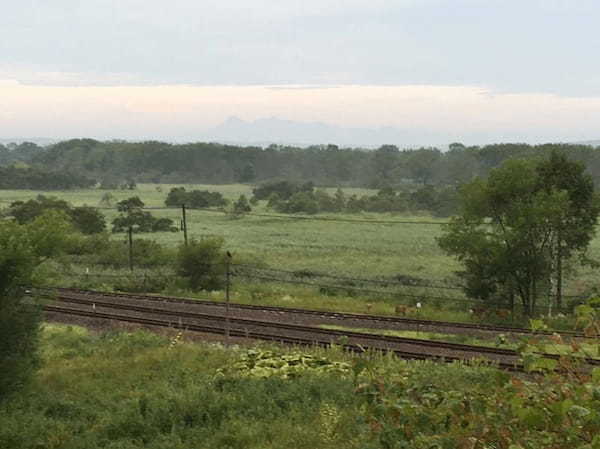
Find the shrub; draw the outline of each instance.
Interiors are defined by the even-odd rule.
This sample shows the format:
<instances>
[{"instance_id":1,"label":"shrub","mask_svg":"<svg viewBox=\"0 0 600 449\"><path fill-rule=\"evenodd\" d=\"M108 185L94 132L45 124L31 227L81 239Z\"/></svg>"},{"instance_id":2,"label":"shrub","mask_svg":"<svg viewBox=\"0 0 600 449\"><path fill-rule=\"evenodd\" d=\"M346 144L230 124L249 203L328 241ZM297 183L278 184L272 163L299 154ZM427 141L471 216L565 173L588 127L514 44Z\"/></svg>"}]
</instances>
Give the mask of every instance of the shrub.
<instances>
[{"instance_id":1,"label":"shrub","mask_svg":"<svg viewBox=\"0 0 600 449\"><path fill-rule=\"evenodd\" d=\"M215 192L195 190L187 193L184 187L177 187L171 189L165 201L165 205L169 207L179 207L184 204L191 208L221 207L227 205L227 201L220 192Z\"/></svg>"},{"instance_id":2,"label":"shrub","mask_svg":"<svg viewBox=\"0 0 600 449\"><path fill-rule=\"evenodd\" d=\"M94 234L103 232L106 228L105 216L95 208L88 206L83 206L81 207L76 207L71 210L70 215L74 225L79 230L84 234Z\"/></svg>"},{"instance_id":3,"label":"shrub","mask_svg":"<svg viewBox=\"0 0 600 449\"><path fill-rule=\"evenodd\" d=\"M252 208L251 208L245 195L240 195L239 199L234 203L233 208L233 214L236 215L243 215L244 213L251 212Z\"/></svg>"},{"instance_id":4,"label":"shrub","mask_svg":"<svg viewBox=\"0 0 600 449\"><path fill-rule=\"evenodd\" d=\"M192 239L187 246L182 244L179 248L177 259L177 271L179 275L188 279L189 285L193 290L206 290L210 291L222 289L225 284L226 255L224 253L222 248L224 243L224 239L213 237L215 238L207 238L199 241Z\"/></svg>"},{"instance_id":5,"label":"shrub","mask_svg":"<svg viewBox=\"0 0 600 449\"><path fill-rule=\"evenodd\" d=\"M279 181L277 182L272 182L264 184L253 189L253 194L256 199L260 200L264 199L268 199L272 194L277 194L280 199L286 200L290 198L293 194L299 191L299 187L295 184L288 181Z\"/></svg>"},{"instance_id":6,"label":"shrub","mask_svg":"<svg viewBox=\"0 0 600 449\"><path fill-rule=\"evenodd\" d=\"M73 207L67 202L54 197L47 197L39 194L36 199L32 199L25 202L22 201L12 202L8 210L8 215L13 216L20 224L29 223L44 213L49 210L56 210L64 212L70 219L76 229L85 234L91 234L103 232L106 226L104 215L94 208L89 206Z\"/></svg>"},{"instance_id":7,"label":"shrub","mask_svg":"<svg viewBox=\"0 0 600 449\"><path fill-rule=\"evenodd\" d=\"M142 239L137 238L133 240L132 253L133 262L135 266L145 268L166 266L170 264L174 256L173 251L152 240ZM127 241L108 241L106 246L100 246L103 243L99 242L99 251L94 255L92 263L96 263L102 265L109 265L115 268L120 268L127 267L129 263L129 253Z\"/></svg>"}]
</instances>

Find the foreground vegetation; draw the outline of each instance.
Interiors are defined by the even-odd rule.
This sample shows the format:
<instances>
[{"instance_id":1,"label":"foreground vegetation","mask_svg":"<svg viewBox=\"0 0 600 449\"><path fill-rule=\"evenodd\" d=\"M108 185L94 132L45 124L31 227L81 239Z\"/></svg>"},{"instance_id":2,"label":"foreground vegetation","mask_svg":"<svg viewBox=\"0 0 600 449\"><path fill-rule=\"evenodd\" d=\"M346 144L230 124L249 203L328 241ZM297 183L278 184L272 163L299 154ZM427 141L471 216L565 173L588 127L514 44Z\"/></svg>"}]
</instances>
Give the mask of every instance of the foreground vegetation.
<instances>
[{"instance_id":1,"label":"foreground vegetation","mask_svg":"<svg viewBox=\"0 0 600 449\"><path fill-rule=\"evenodd\" d=\"M13 449L162 448L416 448L518 448L595 449L600 447L600 372L572 379L567 375L539 375L521 379L483 366L450 365L402 361L386 356L355 358L336 350L299 350L268 347L226 349L218 345L188 343L180 336L162 337L147 332L95 334L78 327L46 324L42 334L42 368L28 389L0 406L0 446Z\"/></svg>"}]
</instances>

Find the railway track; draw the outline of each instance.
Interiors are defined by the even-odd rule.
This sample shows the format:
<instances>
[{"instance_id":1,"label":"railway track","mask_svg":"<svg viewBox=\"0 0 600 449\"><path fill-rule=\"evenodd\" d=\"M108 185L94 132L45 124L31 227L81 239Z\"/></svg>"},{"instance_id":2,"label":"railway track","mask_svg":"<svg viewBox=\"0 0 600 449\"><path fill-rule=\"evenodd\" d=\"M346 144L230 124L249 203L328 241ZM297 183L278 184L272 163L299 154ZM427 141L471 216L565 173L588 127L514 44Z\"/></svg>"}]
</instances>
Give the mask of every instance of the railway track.
<instances>
[{"instance_id":1,"label":"railway track","mask_svg":"<svg viewBox=\"0 0 600 449\"><path fill-rule=\"evenodd\" d=\"M283 320L296 323L302 323L340 325L352 327L377 329L404 330L465 335L494 338L501 334L509 338L515 338L534 334L531 330L517 327L437 321L411 318L347 313L283 307L254 305L230 303L231 313L240 318L249 315L270 320ZM98 292L80 289L57 288L56 291L63 295L71 294L98 295L119 298L135 298L146 301L153 301L166 303L190 305L211 313L216 313L224 308L225 304L217 301L148 295ZM582 333L569 331L562 331L557 333L566 338L586 338ZM556 332L542 331L537 331L536 335L552 335ZM55 289L46 289L51 292Z\"/></svg>"},{"instance_id":2,"label":"railway track","mask_svg":"<svg viewBox=\"0 0 600 449\"><path fill-rule=\"evenodd\" d=\"M290 339L299 344L306 344L312 342L320 346L334 343L350 348L365 350L391 351L402 357L428 359L461 360L486 359L505 369L523 370L519 362L520 356L514 351L506 349L481 347L461 344L376 335L357 332L332 330L287 323L233 317L229 321L231 335L286 342ZM48 306L48 311L124 321L141 322L131 320L148 320L162 323L159 325L220 334L225 333L226 318L221 315L208 314L181 310L174 310L171 303L158 304L154 301L144 301L128 295L94 295L70 292L60 293L54 297L55 303L68 304L70 306ZM600 360L588 359L589 364L600 365ZM559 356L546 354L545 357L557 359Z\"/></svg>"},{"instance_id":3,"label":"railway track","mask_svg":"<svg viewBox=\"0 0 600 449\"><path fill-rule=\"evenodd\" d=\"M184 322L153 318L132 316L124 314L119 314L73 308L45 305L44 310L51 313L96 319L121 321L155 327L165 327L189 331L222 335L226 332L223 327L205 326ZM293 345L306 346L331 347L332 342L318 339L313 337L309 338L297 336L283 335L275 335L268 333L263 333L247 330L230 329L229 334L233 337L237 337L268 341ZM448 363L457 362L465 362L465 359L458 357L433 355L427 353L396 349L389 349L385 351L394 353L397 357L409 360L427 360L440 361ZM382 349L357 344L341 343L336 345L347 351L355 353L363 353L373 351L382 351ZM517 363L501 362L496 362L495 366L504 370L519 372L524 372L523 366Z\"/></svg>"}]
</instances>

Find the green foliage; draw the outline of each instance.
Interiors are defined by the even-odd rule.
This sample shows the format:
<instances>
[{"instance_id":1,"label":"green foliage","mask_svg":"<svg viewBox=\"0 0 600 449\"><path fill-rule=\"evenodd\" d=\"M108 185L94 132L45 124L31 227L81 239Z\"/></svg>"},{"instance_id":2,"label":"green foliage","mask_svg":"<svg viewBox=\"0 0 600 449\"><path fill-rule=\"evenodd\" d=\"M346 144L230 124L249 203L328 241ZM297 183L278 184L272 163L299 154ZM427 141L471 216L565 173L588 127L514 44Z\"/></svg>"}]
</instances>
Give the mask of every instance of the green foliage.
<instances>
[{"instance_id":1,"label":"green foliage","mask_svg":"<svg viewBox=\"0 0 600 449\"><path fill-rule=\"evenodd\" d=\"M240 196L237 201L233 204L233 208L232 211L234 215L239 216L252 211L252 209L245 195L240 195Z\"/></svg>"},{"instance_id":2,"label":"green foliage","mask_svg":"<svg viewBox=\"0 0 600 449\"><path fill-rule=\"evenodd\" d=\"M82 188L89 188L95 185L96 181L86 177L64 172L55 172L46 170L39 168L9 166L7 167L0 167L0 189L29 189L52 190L64 190Z\"/></svg>"},{"instance_id":3,"label":"green foliage","mask_svg":"<svg viewBox=\"0 0 600 449\"><path fill-rule=\"evenodd\" d=\"M314 185L311 183L307 183L302 186L289 181L274 181L259 186L253 189L253 195L255 199L262 200L269 199L273 194L277 194L280 199L284 200L288 200L296 193L303 191L312 192Z\"/></svg>"},{"instance_id":4,"label":"green foliage","mask_svg":"<svg viewBox=\"0 0 600 449\"><path fill-rule=\"evenodd\" d=\"M136 196L117 202L117 210L122 213L131 213L138 210L143 208L146 204L137 196Z\"/></svg>"},{"instance_id":5,"label":"green foliage","mask_svg":"<svg viewBox=\"0 0 600 449\"><path fill-rule=\"evenodd\" d=\"M333 374L344 377L348 376L351 372L351 368L348 363L329 360L325 357L317 357L311 354L297 351L288 353L250 349L241 355L240 360L224 369L219 371L219 373L226 376L231 375L238 375L243 377L262 378L266 378L275 377L285 379L296 378L304 374L308 375Z\"/></svg>"},{"instance_id":6,"label":"green foliage","mask_svg":"<svg viewBox=\"0 0 600 449\"><path fill-rule=\"evenodd\" d=\"M175 187L170 190L165 201L165 205L169 207L178 207L185 205L190 208L197 208L220 207L224 206L228 203L219 192L215 192L195 190L188 192L187 193L184 187Z\"/></svg>"},{"instance_id":7,"label":"green foliage","mask_svg":"<svg viewBox=\"0 0 600 449\"><path fill-rule=\"evenodd\" d=\"M194 290L208 290L206 291L218 290L224 287L225 283L226 261L226 256L223 251L224 239L214 237L212 238L206 238L199 241L193 239L186 245L182 244L179 248L177 258L177 274L188 279L190 288Z\"/></svg>"},{"instance_id":8,"label":"green foliage","mask_svg":"<svg viewBox=\"0 0 600 449\"><path fill-rule=\"evenodd\" d=\"M103 232L106 226L104 215L95 208L87 206L73 207L66 201L53 197L47 197L39 194L36 199L32 199L25 202L21 201L12 202L6 214L14 217L20 224L28 223L41 215L46 211L51 210L61 211L68 215L75 228L85 234L91 234Z\"/></svg>"},{"instance_id":9,"label":"green foliage","mask_svg":"<svg viewBox=\"0 0 600 449\"><path fill-rule=\"evenodd\" d=\"M143 211L144 202L137 196L121 201L117 203L117 209L121 214L112 221L113 226L112 233L127 232L130 227L134 233L142 232L144 233L153 232L177 232L179 229L173 225L173 220L169 218L156 218L149 212Z\"/></svg>"},{"instance_id":10,"label":"green foliage","mask_svg":"<svg viewBox=\"0 0 600 449\"><path fill-rule=\"evenodd\" d=\"M79 266L87 268L99 265L104 268L120 269L129 268L129 249L128 238L114 239L107 232L88 236L77 235L69 237L65 251L71 258L62 258L62 263L75 259ZM167 247L154 240L139 238L134 238L132 248L133 265L137 268L162 268L169 269L173 267L176 254L175 248ZM98 270L92 267L92 271Z\"/></svg>"},{"instance_id":11,"label":"green foliage","mask_svg":"<svg viewBox=\"0 0 600 449\"><path fill-rule=\"evenodd\" d=\"M420 373L417 367L408 367L391 376L386 376L376 369L368 369L361 379L357 391L366 401L365 420L373 436L382 448L479 448L497 447L531 449L550 447L558 449L591 448L598 443L597 430L600 423L600 409L594 392L598 384L588 376L573 378L556 373L531 377L525 380L502 373L492 374L473 380L468 388L457 387L456 378L448 376L445 382ZM554 366L555 360L543 359L537 363L536 370L550 373ZM463 366L464 375L469 371Z\"/></svg>"},{"instance_id":12,"label":"green foliage","mask_svg":"<svg viewBox=\"0 0 600 449\"><path fill-rule=\"evenodd\" d=\"M365 195L361 197L354 195L347 199L341 189L337 190L333 196L328 194L325 190L302 190L297 186L298 191L292 194L288 199L284 199L287 193L275 191L269 194L267 207L282 213L299 213L314 214L320 212L405 212L409 210L418 211L429 211L438 216L449 216L457 210L458 204L456 189L452 187L444 188L436 188L428 185L420 187L409 193L403 191L397 192L389 186L381 189L374 195ZM291 184L285 182L286 186Z\"/></svg>"},{"instance_id":13,"label":"green foliage","mask_svg":"<svg viewBox=\"0 0 600 449\"><path fill-rule=\"evenodd\" d=\"M69 214L75 227L84 234L95 234L103 232L106 228L106 225L104 215L94 207L86 206L74 207Z\"/></svg>"},{"instance_id":14,"label":"green foliage","mask_svg":"<svg viewBox=\"0 0 600 449\"><path fill-rule=\"evenodd\" d=\"M540 292L548 289L552 275L562 276L560 265L555 264L555 245L560 245L563 255L584 251L594 233L594 224L600 210L596 204L590 179L584 175L581 167L574 166L564 158L540 162L532 160L509 160L501 167L492 171L487 180L477 179L461 188L462 211L446 228L445 233L438 241L442 249L459 260L465 269L461 274L466 283L466 292L469 296L486 300L492 299L508 301L511 296L518 295L527 314L534 313ZM577 231L565 231L565 223L573 222ZM545 172L549 165L553 167L550 176ZM591 224L577 228L576 223ZM564 173L565 179L560 177L560 173Z\"/></svg>"},{"instance_id":15,"label":"green foliage","mask_svg":"<svg viewBox=\"0 0 600 449\"><path fill-rule=\"evenodd\" d=\"M57 254L64 245L69 227L64 215L55 211L49 211L23 226L11 221L0 221L0 400L22 386L28 379L37 366L38 359L36 351L40 319L40 311L34 302L24 300L24 286L32 285L35 268L47 258Z\"/></svg>"},{"instance_id":16,"label":"green foliage","mask_svg":"<svg viewBox=\"0 0 600 449\"><path fill-rule=\"evenodd\" d=\"M301 376L291 381L273 377L265 379L215 376L216 370L235 362L238 351L213 345L183 343L170 349L169 339L146 332L93 334L76 327L51 326L43 332L45 364L37 380L24 395L0 407L0 447L13 449L40 448L49 449L70 448L79 449L100 447L121 448L181 449L185 448L218 449L277 448L324 449L336 446L353 449L364 449L355 414L359 404L352 392L352 382L332 375Z\"/></svg>"},{"instance_id":17,"label":"green foliage","mask_svg":"<svg viewBox=\"0 0 600 449\"><path fill-rule=\"evenodd\" d=\"M600 370L572 379L558 373L515 376L485 366L402 361L392 357L371 354L353 359L337 350L258 349L250 351L210 344L173 343L179 336L169 339L146 332L93 334L81 328L51 325L43 332L45 365L27 394L0 406L0 447L15 449L42 447L50 449L99 447L200 448L283 448L322 449L336 447L363 449L387 448L426 449L550 448L561 449L596 449L599 439ZM268 375L250 373L262 362L269 365ZM314 368L300 368L297 375L284 375L291 367L314 364ZM324 366L343 366L343 371L320 369L315 362L321 360Z\"/></svg>"}]
</instances>

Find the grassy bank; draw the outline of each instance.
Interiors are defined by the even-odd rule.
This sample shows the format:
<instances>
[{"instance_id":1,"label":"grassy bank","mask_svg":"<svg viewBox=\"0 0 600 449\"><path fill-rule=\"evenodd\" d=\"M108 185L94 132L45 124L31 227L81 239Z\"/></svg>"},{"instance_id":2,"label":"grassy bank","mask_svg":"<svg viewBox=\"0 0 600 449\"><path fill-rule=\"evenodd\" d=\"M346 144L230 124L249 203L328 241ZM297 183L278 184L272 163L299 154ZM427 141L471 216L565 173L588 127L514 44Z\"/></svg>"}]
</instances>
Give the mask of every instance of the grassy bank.
<instances>
[{"instance_id":1,"label":"grassy bank","mask_svg":"<svg viewBox=\"0 0 600 449\"><path fill-rule=\"evenodd\" d=\"M43 366L31 386L0 407L0 447L15 449L43 449L222 448L457 448L596 448L600 438L591 443L595 426L600 422L600 401L593 399L595 384L588 378L585 388L565 382L517 379L488 367L400 361L392 357L352 358L336 349L318 350L224 348L219 345L185 343L185 337L164 337L145 332L95 334L75 326L47 325L43 333ZM551 397L546 392L559 387Z\"/></svg>"}]
</instances>

